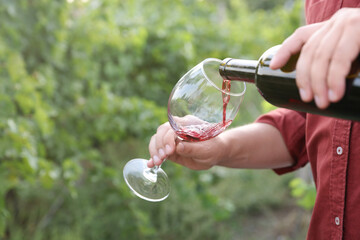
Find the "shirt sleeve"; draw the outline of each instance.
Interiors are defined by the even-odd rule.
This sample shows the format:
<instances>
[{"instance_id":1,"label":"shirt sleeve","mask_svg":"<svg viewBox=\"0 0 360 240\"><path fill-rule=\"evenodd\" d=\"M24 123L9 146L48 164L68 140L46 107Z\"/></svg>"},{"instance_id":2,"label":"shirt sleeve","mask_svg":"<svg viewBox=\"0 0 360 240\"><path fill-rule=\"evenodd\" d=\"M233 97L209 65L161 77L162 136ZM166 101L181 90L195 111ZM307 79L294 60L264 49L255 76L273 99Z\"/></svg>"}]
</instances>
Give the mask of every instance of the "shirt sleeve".
<instances>
[{"instance_id":1,"label":"shirt sleeve","mask_svg":"<svg viewBox=\"0 0 360 240\"><path fill-rule=\"evenodd\" d=\"M308 159L307 155L305 137L306 113L280 108L272 111L259 117L255 122L269 124L273 126L279 130L289 151L295 162L293 166L283 168L273 169L278 174L282 174L290 172L304 166L308 163Z\"/></svg>"}]
</instances>

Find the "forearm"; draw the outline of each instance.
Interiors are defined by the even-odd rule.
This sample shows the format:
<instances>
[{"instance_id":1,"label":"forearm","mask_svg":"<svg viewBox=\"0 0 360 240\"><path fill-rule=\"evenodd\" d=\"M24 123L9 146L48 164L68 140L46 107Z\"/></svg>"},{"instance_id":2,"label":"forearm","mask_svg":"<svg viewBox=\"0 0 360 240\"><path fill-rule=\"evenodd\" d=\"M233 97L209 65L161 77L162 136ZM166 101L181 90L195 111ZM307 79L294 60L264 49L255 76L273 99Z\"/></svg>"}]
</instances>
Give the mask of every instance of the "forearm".
<instances>
[{"instance_id":1,"label":"forearm","mask_svg":"<svg viewBox=\"0 0 360 240\"><path fill-rule=\"evenodd\" d=\"M267 168L271 169L285 167L293 165L294 162L279 131L274 127L270 125L261 123L252 123L254 124L247 125L229 130L220 135L225 147L222 159L217 164L217 165L235 168Z\"/></svg>"}]
</instances>

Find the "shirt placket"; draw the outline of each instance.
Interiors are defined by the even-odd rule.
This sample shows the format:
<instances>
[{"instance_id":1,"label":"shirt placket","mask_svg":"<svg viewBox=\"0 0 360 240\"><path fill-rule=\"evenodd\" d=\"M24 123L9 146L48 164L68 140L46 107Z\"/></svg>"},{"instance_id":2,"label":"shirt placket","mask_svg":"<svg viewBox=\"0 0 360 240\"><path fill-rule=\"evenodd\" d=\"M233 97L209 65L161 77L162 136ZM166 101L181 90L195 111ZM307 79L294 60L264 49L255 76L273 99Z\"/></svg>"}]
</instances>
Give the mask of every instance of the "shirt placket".
<instances>
[{"instance_id":1,"label":"shirt placket","mask_svg":"<svg viewBox=\"0 0 360 240\"><path fill-rule=\"evenodd\" d=\"M330 184L330 191L331 213L332 219L330 219L332 238L337 240L342 239L343 233L343 224L345 203L346 176L349 151L349 142L351 125L351 121L340 120L336 120L334 127L334 131L332 145L332 150L333 152L331 161Z\"/></svg>"}]
</instances>

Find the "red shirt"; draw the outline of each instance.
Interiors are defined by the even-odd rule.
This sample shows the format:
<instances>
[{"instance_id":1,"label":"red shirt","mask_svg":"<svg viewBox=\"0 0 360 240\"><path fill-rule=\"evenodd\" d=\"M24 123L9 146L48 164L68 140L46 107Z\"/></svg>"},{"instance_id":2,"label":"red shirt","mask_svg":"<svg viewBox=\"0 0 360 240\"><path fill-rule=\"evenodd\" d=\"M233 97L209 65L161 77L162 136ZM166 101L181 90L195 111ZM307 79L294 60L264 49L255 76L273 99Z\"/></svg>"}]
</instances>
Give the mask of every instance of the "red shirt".
<instances>
[{"instance_id":1,"label":"red shirt","mask_svg":"<svg viewBox=\"0 0 360 240\"><path fill-rule=\"evenodd\" d=\"M317 195L308 232L307 240L353 239L360 240L360 122L356 122L308 114L280 108L260 117L257 121L275 126L281 133L292 156L296 162L295 166L274 170L280 174L290 172L310 163L317 191ZM307 0L305 7L307 24L326 20L342 7L360 7L360 1L345 0L341 1L319 0Z\"/></svg>"}]
</instances>

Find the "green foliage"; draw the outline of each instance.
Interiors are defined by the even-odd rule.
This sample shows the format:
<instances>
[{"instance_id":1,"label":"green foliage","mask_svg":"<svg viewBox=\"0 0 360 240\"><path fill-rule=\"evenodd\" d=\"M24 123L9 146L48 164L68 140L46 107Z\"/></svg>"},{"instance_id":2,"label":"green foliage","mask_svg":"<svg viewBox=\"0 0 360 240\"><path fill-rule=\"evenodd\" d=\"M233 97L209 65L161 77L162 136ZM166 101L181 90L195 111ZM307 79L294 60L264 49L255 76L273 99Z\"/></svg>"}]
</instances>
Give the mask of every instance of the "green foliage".
<instances>
[{"instance_id":1,"label":"green foliage","mask_svg":"<svg viewBox=\"0 0 360 240\"><path fill-rule=\"evenodd\" d=\"M290 183L289 185L291 189L291 192L292 196L298 199L297 202L299 205L305 209L310 210L314 207L314 205L316 197L316 189L313 183L306 183L303 179L299 178L294 178Z\"/></svg>"},{"instance_id":2,"label":"green foliage","mask_svg":"<svg viewBox=\"0 0 360 240\"><path fill-rule=\"evenodd\" d=\"M229 200L225 191L220 198L219 192L225 187L214 179L220 179L216 173L194 172L172 164L164 164L174 186L170 199L160 204L145 203L131 195L122 178L122 167L129 158L148 156L146 144L158 126L167 120L166 109L167 99L172 88L180 77L191 67L207 57L225 58L230 57L256 59L269 47L282 42L300 23L301 2L297 0L291 8L285 8L281 5L273 6L271 11L258 10L250 11L246 1L202 1L90 0L57 1L45 0L34 1L22 0L14 1L0 0L0 110L0 236L5 239L178 239L218 239L227 236L216 224L231 218L240 207L241 201ZM246 98L234 126L252 121L263 110L258 93L254 90L246 92ZM266 199L265 204L272 205L280 199ZM235 180L242 180L249 174L240 174ZM250 200L241 209L252 205ZM213 180L208 181L203 180L209 175Z\"/></svg>"},{"instance_id":3,"label":"green foliage","mask_svg":"<svg viewBox=\"0 0 360 240\"><path fill-rule=\"evenodd\" d=\"M277 108L278 107L276 107L272 105L266 101L263 101L261 104L262 108L264 112L268 112L273 110Z\"/></svg>"}]
</instances>

